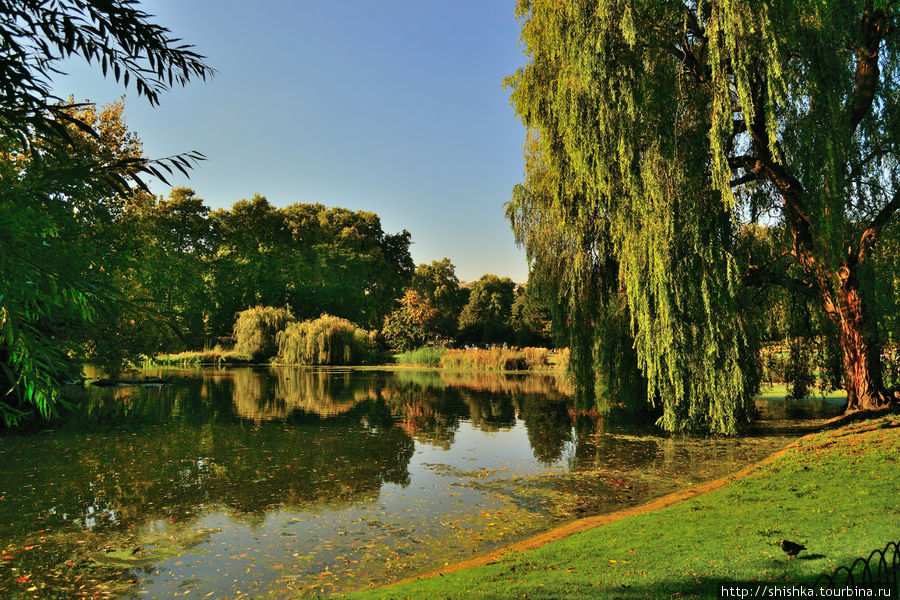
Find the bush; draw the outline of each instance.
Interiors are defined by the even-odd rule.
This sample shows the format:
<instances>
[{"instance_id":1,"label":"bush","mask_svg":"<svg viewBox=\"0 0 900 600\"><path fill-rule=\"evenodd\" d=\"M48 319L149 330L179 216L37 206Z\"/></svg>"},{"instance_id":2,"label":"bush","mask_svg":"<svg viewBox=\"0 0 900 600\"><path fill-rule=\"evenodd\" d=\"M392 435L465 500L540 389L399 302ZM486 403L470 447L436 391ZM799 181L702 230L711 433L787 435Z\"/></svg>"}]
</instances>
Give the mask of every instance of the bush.
<instances>
[{"instance_id":1,"label":"bush","mask_svg":"<svg viewBox=\"0 0 900 600\"><path fill-rule=\"evenodd\" d=\"M522 349L528 370L536 370L545 369L549 367L548 358L549 353L548 349L540 347L526 347Z\"/></svg>"},{"instance_id":2,"label":"bush","mask_svg":"<svg viewBox=\"0 0 900 600\"><path fill-rule=\"evenodd\" d=\"M427 346L401 353L396 356L396 362L399 364L433 366L440 366L442 357L447 349L443 347L433 347Z\"/></svg>"},{"instance_id":3,"label":"bush","mask_svg":"<svg viewBox=\"0 0 900 600\"><path fill-rule=\"evenodd\" d=\"M278 351L276 361L283 364L316 365L338 365L361 364L377 360L378 355L374 332L369 332L344 319L324 314L317 319L308 321L291 323L276 336Z\"/></svg>"},{"instance_id":4,"label":"bush","mask_svg":"<svg viewBox=\"0 0 900 600\"><path fill-rule=\"evenodd\" d=\"M263 361L275 356L277 348L276 343L276 335L283 330L290 323L296 321L288 308L279 308L258 306L239 312L234 328L234 335L236 339L235 352L249 357L254 361Z\"/></svg>"}]
</instances>

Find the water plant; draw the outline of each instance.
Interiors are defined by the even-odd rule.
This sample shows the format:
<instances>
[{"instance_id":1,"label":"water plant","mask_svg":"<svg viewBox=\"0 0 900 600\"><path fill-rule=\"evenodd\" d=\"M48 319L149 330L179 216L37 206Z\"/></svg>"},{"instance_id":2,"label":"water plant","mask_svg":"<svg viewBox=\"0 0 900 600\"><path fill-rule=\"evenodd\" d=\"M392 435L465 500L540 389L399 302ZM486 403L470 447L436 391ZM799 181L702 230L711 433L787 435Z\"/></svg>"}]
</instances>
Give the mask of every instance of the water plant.
<instances>
[{"instance_id":1,"label":"water plant","mask_svg":"<svg viewBox=\"0 0 900 600\"><path fill-rule=\"evenodd\" d=\"M433 346L427 346L399 353L395 356L395 360L398 364L409 365L434 366L440 366L442 357L447 350L445 347Z\"/></svg>"}]
</instances>

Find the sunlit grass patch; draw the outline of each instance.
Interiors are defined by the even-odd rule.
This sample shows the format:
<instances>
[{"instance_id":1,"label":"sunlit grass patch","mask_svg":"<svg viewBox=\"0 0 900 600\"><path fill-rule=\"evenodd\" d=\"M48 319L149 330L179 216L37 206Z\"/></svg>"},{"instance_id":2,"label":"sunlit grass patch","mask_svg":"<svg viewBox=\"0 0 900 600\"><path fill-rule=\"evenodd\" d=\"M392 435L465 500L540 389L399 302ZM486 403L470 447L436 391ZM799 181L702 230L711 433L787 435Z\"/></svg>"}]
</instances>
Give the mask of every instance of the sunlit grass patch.
<instances>
[{"instance_id":1,"label":"sunlit grass patch","mask_svg":"<svg viewBox=\"0 0 900 600\"><path fill-rule=\"evenodd\" d=\"M441 362L441 358L446 351L445 347L424 347L405 352L399 353L394 357L397 364L408 365L435 366L440 366Z\"/></svg>"},{"instance_id":2,"label":"sunlit grass patch","mask_svg":"<svg viewBox=\"0 0 900 600\"><path fill-rule=\"evenodd\" d=\"M757 398L761 400L783 399L787 398L789 391L787 385L783 384L775 384L770 386L766 386L761 389ZM845 400L847 396L846 390L823 390L816 388L809 389L809 398L831 400Z\"/></svg>"}]
</instances>

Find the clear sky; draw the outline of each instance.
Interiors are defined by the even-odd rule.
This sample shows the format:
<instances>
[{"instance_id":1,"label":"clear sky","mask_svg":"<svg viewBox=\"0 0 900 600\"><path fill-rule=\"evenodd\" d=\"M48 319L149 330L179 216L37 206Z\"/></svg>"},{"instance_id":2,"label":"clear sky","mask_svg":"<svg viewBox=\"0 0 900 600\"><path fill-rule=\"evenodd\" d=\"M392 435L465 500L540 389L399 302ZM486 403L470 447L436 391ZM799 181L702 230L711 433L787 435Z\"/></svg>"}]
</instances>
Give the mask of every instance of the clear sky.
<instances>
[{"instance_id":1,"label":"clear sky","mask_svg":"<svg viewBox=\"0 0 900 600\"><path fill-rule=\"evenodd\" d=\"M253 2L234 0L152 0L144 8L204 56L217 73L210 82L199 81L165 94L155 109L130 89L126 98L127 125L143 139L146 155L157 158L195 149L209 157L186 179L173 177L172 184L190 186L214 208L225 207L259 192L277 207L303 201L377 212L386 232L411 231L415 263L450 257L461 280L472 280L489 272L524 282L528 273L523 251L517 248L501 207L523 175L522 145L525 130L513 113L501 80L526 62L519 47L513 0L458 0L450 3L427 0L300 0ZM56 80L58 94L106 104L122 95L122 88L79 63L66 66L69 75ZM155 194L168 194L167 186L151 184Z\"/></svg>"}]
</instances>

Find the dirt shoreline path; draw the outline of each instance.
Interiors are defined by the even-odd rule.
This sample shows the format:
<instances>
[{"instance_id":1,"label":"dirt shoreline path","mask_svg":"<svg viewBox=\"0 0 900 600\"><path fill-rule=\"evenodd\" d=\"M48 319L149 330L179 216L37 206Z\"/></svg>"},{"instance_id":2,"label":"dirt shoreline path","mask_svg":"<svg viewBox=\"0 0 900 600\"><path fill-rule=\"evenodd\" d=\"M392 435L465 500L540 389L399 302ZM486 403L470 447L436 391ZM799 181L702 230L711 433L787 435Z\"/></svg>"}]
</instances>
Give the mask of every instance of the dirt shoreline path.
<instances>
[{"instance_id":1,"label":"dirt shoreline path","mask_svg":"<svg viewBox=\"0 0 900 600\"><path fill-rule=\"evenodd\" d=\"M438 569L399 580L378 588L379 589L390 588L401 584L435 577L462 570L497 563L508 554L536 549L545 545L594 528L613 523L622 519L659 510L689 499L720 489L732 482L746 477L756 470L773 462L799 446L804 442L821 432L879 417L894 414L900 414L900 406L893 405L882 409L849 413L827 420L808 433L763 459L727 476L696 486L668 494L643 504L614 512L580 519L563 524L547 531L476 557L448 565ZM870 429L863 425L850 433L862 433ZM900 426L900 420L892 426Z\"/></svg>"},{"instance_id":2,"label":"dirt shoreline path","mask_svg":"<svg viewBox=\"0 0 900 600\"><path fill-rule=\"evenodd\" d=\"M616 522L625 518L647 513L671 506L678 503L722 488L734 481L744 478L757 469L771 463L800 445L800 444L820 431L816 431L805 435L765 458L725 477L689 488L671 493L640 505L605 514L588 517L568 522L547 531L479 556L442 567L438 569L399 580L378 588L382 589L389 588L402 584L440 576L462 570L496 563L509 554L537 549L545 545L584 531Z\"/></svg>"}]
</instances>

